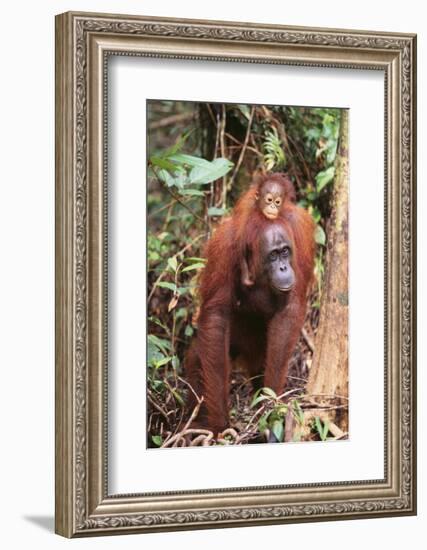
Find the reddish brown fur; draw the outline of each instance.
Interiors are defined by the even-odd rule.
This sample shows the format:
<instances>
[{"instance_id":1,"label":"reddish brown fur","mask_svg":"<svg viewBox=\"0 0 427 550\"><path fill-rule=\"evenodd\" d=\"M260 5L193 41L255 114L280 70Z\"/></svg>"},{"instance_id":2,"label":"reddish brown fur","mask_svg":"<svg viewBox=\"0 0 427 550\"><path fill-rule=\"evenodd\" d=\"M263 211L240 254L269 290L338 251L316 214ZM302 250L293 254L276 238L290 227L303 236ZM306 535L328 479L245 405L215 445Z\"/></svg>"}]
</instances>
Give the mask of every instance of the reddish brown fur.
<instances>
[{"instance_id":1,"label":"reddish brown fur","mask_svg":"<svg viewBox=\"0 0 427 550\"><path fill-rule=\"evenodd\" d=\"M270 182L274 182L280 185L282 189L283 193L283 202L288 201L295 203L296 201L296 195L294 186L288 175L284 173L271 173L264 175L260 176L255 180L254 185L258 191L259 195L262 190L265 183Z\"/></svg>"},{"instance_id":2,"label":"reddish brown fur","mask_svg":"<svg viewBox=\"0 0 427 550\"><path fill-rule=\"evenodd\" d=\"M245 193L238 202L231 217L222 223L207 244L206 251L207 264L200 281L201 308L198 323L198 336L193 342L186 359L186 372L188 380L198 395L203 395L204 403L199 423L217 432L229 426L228 407L231 356L239 356L251 375L264 374L263 385L271 388L279 395L286 385L288 363L298 339L305 317L307 293L313 275L314 245L314 223L309 213L289 200L283 205L278 219L270 222L256 207L256 194L259 182ZM271 297L268 289L256 285L249 290L241 283L241 267L244 255L249 252L249 269L255 281L260 273L260 238L271 224L281 225L292 242L292 264L296 280L291 290L280 296Z\"/></svg>"},{"instance_id":3,"label":"reddish brown fur","mask_svg":"<svg viewBox=\"0 0 427 550\"><path fill-rule=\"evenodd\" d=\"M296 202L296 195L294 187L289 177L285 174L278 173L274 173L257 177L251 187L242 196L238 201L234 209L234 213L243 218L252 217L257 212L261 214L260 210L257 206L258 198L260 195L264 185L267 182L274 182L279 184L283 190L283 200L282 207L289 202L294 203Z\"/></svg>"}]
</instances>

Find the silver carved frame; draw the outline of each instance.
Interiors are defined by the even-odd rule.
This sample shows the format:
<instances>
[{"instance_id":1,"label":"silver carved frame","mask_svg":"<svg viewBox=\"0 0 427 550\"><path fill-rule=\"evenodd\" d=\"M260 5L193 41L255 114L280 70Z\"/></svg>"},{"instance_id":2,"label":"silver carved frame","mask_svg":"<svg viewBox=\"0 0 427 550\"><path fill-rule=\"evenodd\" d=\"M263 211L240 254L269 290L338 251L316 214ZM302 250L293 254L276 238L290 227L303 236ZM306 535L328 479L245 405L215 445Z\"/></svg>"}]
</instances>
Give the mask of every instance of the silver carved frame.
<instances>
[{"instance_id":1,"label":"silver carved frame","mask_svg":"<svg viewBox=\"0 0 427 550\"><path fill-rule=\"evenodd\" d=\"M56 532L66 537L312 521L416 514L416 260L415 118L416 100L416 35L277 26L69 12L56 17L56 460ZM385 71L385 189L386 277L385 452L385 479L359 482L335 483L121 495L108 495L107 479L106 264L106 139L107 61L108 55L128 55L255 63L292 64L302 66L360 68Z\"/></svg>"}]
</instances>

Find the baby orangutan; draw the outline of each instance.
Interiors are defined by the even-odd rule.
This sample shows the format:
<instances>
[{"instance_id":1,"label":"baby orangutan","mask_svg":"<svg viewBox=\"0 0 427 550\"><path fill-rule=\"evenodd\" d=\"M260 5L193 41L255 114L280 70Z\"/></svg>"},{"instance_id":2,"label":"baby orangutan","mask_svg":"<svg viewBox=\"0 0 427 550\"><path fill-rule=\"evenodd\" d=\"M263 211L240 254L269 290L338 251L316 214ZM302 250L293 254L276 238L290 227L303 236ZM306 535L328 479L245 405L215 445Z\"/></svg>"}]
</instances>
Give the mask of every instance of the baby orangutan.
<instances>
[{"instance_id":1,"label":"baby orangutan","mask_svg":"<svg viewBox=\"0 0 427 550\"><path fill-rule=\"evenodd\" d=\"M267 219L273 220L278 218L281 212L282 208L286 201L290 201L295 203L296 199L295 191L292 183L288 176L277 173L265 177L257 183L257 190L255 196L257 203L257 207Z\"/></svg>"},{"instance_id":2,"label":"baby orangutan","mask_svg":"<svg viewBox=\"0 0 427 550\"><path fill-rule=\"evenodd\" d=\"M248 199L252 198L251 213L249 210L247 218L249 220L252 215L261 214L269 220L276 220L279 216L284 217L284 213L286 209L286 204L292 203L296 203L296 196L294 187L290 179L286 174L280 173L273 173L261 177L247 192L241 200L241 205L249 204ZM241 283L247 287L252 286L254 282L251 276L247 256L243 254L240 267L241 269Z\"/></svg>"}]
</instances>

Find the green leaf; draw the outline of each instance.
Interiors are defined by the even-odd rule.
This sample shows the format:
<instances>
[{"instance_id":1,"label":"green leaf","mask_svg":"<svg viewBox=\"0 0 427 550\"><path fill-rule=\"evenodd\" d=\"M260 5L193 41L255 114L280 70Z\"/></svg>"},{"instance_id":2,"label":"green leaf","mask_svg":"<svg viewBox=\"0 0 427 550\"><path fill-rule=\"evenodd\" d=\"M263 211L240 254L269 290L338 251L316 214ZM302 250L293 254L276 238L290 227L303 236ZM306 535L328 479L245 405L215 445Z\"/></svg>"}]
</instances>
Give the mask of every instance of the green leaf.
<instances>
[{"instance_id":1,"label":"green leaf","mask_svg":"<svg viewBox=\"0 0 427 550\"><path fill-rule=\"evenodd\" d=\"M155 368L159 368L159 367L163 366L171 361L172 358L170 357L164 357L164 358L160 360L155 362Z\"/></svg>"},{"instance_id":2,"label":"green leaf","mask_svg":"<svg viewBox=\"0 0 427 550\"><path fill-rule=\"evenodd\" d=\"M168 264L168 266L172 272L176 272L178 265L177 260L175 256L171 256L173 257L168 258L167 262Z\"/></svg>"},{"instance_id":3,"label":"green leaf","mask_svg":"<svg viewBox=\"0 0 427 550\"><path fill-rule=\"evenodd\" d=\"M301 426L304 422L304 413L299 402L295 399L292 402L293 405L294 415Z\"/></svg>"},{"instance_id":4,"label":"green leaf","mask_svg":"<svg viewBox=\"0 0 427 550\"><path fill-rule=\"evenodd\" d=\"M175 167L175 175L172 176L167 170L161 169L157 171L157 175L159 179L165 183L167 187L175 187L181 189L188 183L188 179L187 174L183 171L178 170L178 167Z\"/></svg>"},{"instance_id":5,"label":"green leaf","mask_svg":"<svg viewBox=\"0 0 427 550\"><path fill-rule=\"evenodd\" d=\"M161 447L161 446L163 442L163 438L159 435L152 435L151 438L153 442L156 446Z\"/></svg>"},{"instance_id":6,"label":"green leaf","mask_svg":"<svg viewBox=\"0 0 427 550\"><path fill-rule=\"evenodd\" d=\"M156 173L159 179L165 183L168 187L171 187L175 185L175 179L168 171L164 169L160 169Z\"/></svg>"},{"instance_id":7,"label":"green leaf","mask_svg":"<svg viewBox=\"0 0 427 550\"><path fill-rule=\"evenodd\" d=\"M173 178L175 179L174 180L173 185L179 189L181 191L183 188L188 182L188 178L186 173L185 172L181 172Z\"/></svg>"},{"instance_id":8,"label":"green leaf","mask_svg":"<svg viewBox=\"0 0 427 550\"><path fill-rule=\"evenodd\" d=\"M181 307L176 311L175 315L177 320L181 318L183 318L187 317L188 313L186 308L185 307Z\"/></svg>"},{"instance_id":9,"label":"green leaf","mask_svg":"<svg viewBox=\"0 0 427 550\"><path fill-rule=\"evenodd\" d=\"M167 149L162 153L162 157L165 158L170 157L176 154L182 147L189 136L193 131L193 129L191 129L178 138L174 145L173 145Z\"/></svg>"},{"instance_id":10,"label":"green leaf","mask_svg":"<svg viewBox=\"0 0 427 550\"><path fill-rule=\"evenodd\" d=\"M317 244L319 244L323 246L325 246L326 242L326 236L325 232L319 223L316 227L315 232L315 240Z\"/></svg>"},{"instance_id":11,"label":"green leaf","mask_svg":"<svg viewBox=\"0 0 427 550\"><path fill-rule=\"evenodd\" d=\"M194 331L193 327L191 325L187 325L185 329L184 333L186 337L191 337L193 335Z\"/></svg>"},{"instance_id":12,"label":"green leaf","mask_svg":"<svg viewBox=\"0 0 427 550\"><path fill-rule=\"evenodd\" d=\"M277 393L276 395L275 391L268 387L263 387L262 390L263 393L268 396L273 398L277 398Z\"/></svg>"},{"instance_id":13,"label":"green leaf","mask_svg":"<svg viewBox=\"0 0 427 550\"><path fill-rule=\"evenodd\" d=\"M176 292L177 290L176 284L174 283L160 281L155 285L162 288L165 288L172 291L172 292Z\"/></svg>"},{"instance_id":14,"label":"green leaf","mask_svg":"<svg viewBox=\"0 0 427 550\"><path fill-rule=\"evenodd\" d=\"M183 296L184 295L190 291L190 286L180 286L177 290L177 292L179 296Z\"/></svg>"},{"instance_id":15,"label":"green leaf","mask_svg":"<svg viewBox=\"0 0 427 550\"><path fill-rule=\"evenodd\" d=\"M204 268L205 267L205 263L194 263L182 269L182 273L187 271Z\"/></svg>"},{"instance_id":16,"label":"green leaf","mask_svg":"<svg viewBox=\"0 0 427 550\"><path fill-rule=\"evenodd\" d=\"M209 166L211 163L207 160L200 157L196 157L191 155L183 154L176 154L169 157L169 159L175 162L192 167L202 167Z\"/></svg>"},{"instance_id":17,"label":"green leaf","mask_svg":"<svg viewBox=\"0 0 427 550\"><path fill-rule=\"evenodd\" d=\"M277 416L282 417L286 416L286 415L288 411L288 407L286 405L282 405L277 408L276 408L275 412L277 413Z\"/></svg>"},{"instance_id":18,"label":"green leaf","mask_svg":"<svg viewBox=\"0 0 427 550\"><path fill-rule=\"evenodd\" d=\"M161 391L164 387L164 382L161 380L150 380L149 382L152 388L158 392L162 392Z\"/></svg>"},{"instance_id":19,"label":"green leaf","mask_svg":"<svg viewBox=\"0 0 427 550\"><path fill-rule=\"evenodd\" d=\"M254 398L261 394L263 388L259 388L259 389L255 391L253 398Z\"/></svg>"},{"instance_id":20,"label":"green leaf","mask_svg":"<svg viewBox=\"0 0 427 550\"><path fill-rule=\"evenodd\" d=\"M163 359L164 357L163 353L158 349L155 345L148 343L147 355L148 363L150 367L155 367L157 363Z\"/></svg>"},{"instance_id":21,"label":"green leaf","mask_svg":"<svg viewBox=\"0 0 427 550\"><path fill-rule=\"evenodd\" d=\"M171 345L170 341L160 338L157 336L153 334L149 334L147 338L149 344L153 345L161 350L165 353L166 353L171 349Z\"/></svg>"},{"instance_id":22,"label":"green leaf","mask_svg":"<svg viewBox=\"0 0 427 550\"><path fill-rule=\"evenodd\" d=\"M265 431L265 430L268 426L268 420L272 412L272 410L269 410L262 416L258 422L258 427L261 432Z\"/></svg>"},{"instance_id":23,"label":"green leaf","mask_svg":"<svg viewBox=\"0 0 427 550\"><path fill-rule=\"evenodd\" d=\"M160 255L156 252L150 251L148 254L148 258L150 263L156 262L160 259Z\"/></svg>"},{"instance_id":24,"label":"green leaf","mask_svg":"<svg viewBox=\"0 0 427 550\"><path fill-rule=\"evenodd\" d=\"M148 316L148 321L153 323L162 328L163 328L167 333L169 329L168 328L161 320L156 317L152 316L150 316L149 318Z\"/></svg>"},{"instance_id":25,"label":"green leaf","mask_svg":"<svg viewBox=\"0 0 427 550\"><path fill-rule=\"evenodd\" d=\"M176 165L173 164L173 163L166 159L159 157L154 156L150 157L149 162L153 165L158 167L162 169L173 173L176 169Z\"/></svg>"},{"instance_id":26,"label":"green leaf","mask_svg":"<svg viewBox=\"0 0 427 550\"><path fill-rule=\"evenodd\" d=\"M316 179L316 183L317 191L319 192L328 184L332 181L333 181L335 172L335 166L331 166L325 170L318 173L315 178Z\"/></svg>"},{"instance_id":27,"label":"green leaf","mask_svg":"<svg viewBox=\"0 0 427 550\"><path fill-rule=\"evenodd\" d=\"M322 440L325 441L327 437L329 430L329 424L328 420L325 420L323 428L322 436Z\"/></svg>"},{"instance_id":28,"label":"green leaf","mask_svg":"<svg viewBox=\"0 0 427 550\"><path fill-rule=\"evenodd\" d=\"M251 408L253 407L260 402L271 399L276 399L277 397L276 393L270 388L266 387L262 388L260 388L254 395L250 406Z\"/></svg>"},{"instance_id":29,"label":"green leaf","mask_svg":"<svg viewBox=\"0 0 427 550\"><path fill-rule=\"evenodd\" d=\"M210 207L208 210L208 216L220 216L224 215L226 209L214 207Z\"/></svg>"},{"instance_id":30,"label":"green leaf","mask_svg":"<svg viewBox=\"0 0 427 550\"><path fill-rule=\"evenodd\" d=\"M184 401L180 395L176 390L172 389L172 393L174 397L178 404L182 407L184 407Z\"/></svg>"},{"instance_id":31,"label":"green leaf","mask_svg":"<svg viewBox=\"0 0 427 550\"><path fill-rule=\"evenodd\" d=\"M218 158L211 162L205 161L206 164L194 166L189 175L190 184L208 184L222 177L230 171L234 164L225 158Z\"/></svg>"},{"instance_id":32,"label":"green leaf","mask_svg":"<svg viewBox=\"0 0 427 550\"><path fill-rule=\"evenodd\" d=\"M259 403L266 400L270 399L269 397L264 395L261 395L257 397L254 397L251 403L250 408L252 408L256 406Z\"/></svg>"},{"instance_id":33,"label":"green leaf","mask_svg":"<svg viewBox=\"0 0 427 550\"><path fill-rule=\"evenodd\" d=\"M181 195L192 196L204 196L204 192L200 190L196 189L185 188L179 191Z\"/></svg>"},{"instance_id":34,"label":"green leaf","mask_svg":"<svg viewBox=\"0 0 427 550\"><path fill-rule=\"evenodd\" d=\"M198 257L186 257L184 260L186 263L195 262L199 263L200 262L206 263L208 261L204 258Z\"/></svg>"},{"instance_id":35,"label":"green leaf","mask_svg":"<svg viewBox=\"0 0 427 550\"><path fill-rule=\"evenodd\" d=\"M311 128L305 131L305 134L308 139L317 141L320 137L321 136L321 132L319 128Z\"/></svg>"},{"instance_id":36,"label":"green leaf","mask_svg":"<svg viewBox=\"0 0 427 550\"><path fill-rule=\"evenodd\" d=\"M315 426L317 431L319 435L322 433L322 425L319 417L316 416L315 419Z\"/></svg>"},{"instance_id":37,"label":"green leaf","mask_svg":"<svg viewBox=\"0 0 427 550\"><path fill-rule=\"evenodd\" d=\"M264 432L266 429L268 425L267 422L267 418L266 420L265 416L262 416L258 422L258 428L260 432Z\"/></svg>"},{"instance_id":38,"label":"green leaf","mask_svg":"<svg viewBox=\"0 0 427 550\"><path fill-rule=\"evenodd\" d=\"M283 441L284 430L283 421L276 420L275 422L274 420L272 427L272 431L278 441L281 442Z\"/></svg>"},{"instance_id":39,"label":"green leaf","mask_svg":"<svg viewBox=\"0 0 427 550\"><path fill-rule=\"evenodd\" d=\"M248 120L250 119L250 109L248 105L242 104L238 104L240 105L237 105L238 110L242 113L244 117Z\"/></svg>"},{"instance_id":40,"label":"green leaf","mask_svg":"<svg viewBox=\"0 0 427 550\"><path fill-rule=\"evenodd\" d=\"M329 432L329 422L326 420L323 426L322 422L319 417L315 416L315 424L316 428L321 440L324 441L326 440L328 432Z\"/></svg>"},{"instance_id":41,"label":"green leaf","mask_svg":"<svg viewBox=\"0 0 427 550\"><path fill-rule=\"evenodd\" d=\"M311 206L309 210L313 218L316 223L319 223L321 219L321 214L317 206Z\"/></svg>"}]
</instances>

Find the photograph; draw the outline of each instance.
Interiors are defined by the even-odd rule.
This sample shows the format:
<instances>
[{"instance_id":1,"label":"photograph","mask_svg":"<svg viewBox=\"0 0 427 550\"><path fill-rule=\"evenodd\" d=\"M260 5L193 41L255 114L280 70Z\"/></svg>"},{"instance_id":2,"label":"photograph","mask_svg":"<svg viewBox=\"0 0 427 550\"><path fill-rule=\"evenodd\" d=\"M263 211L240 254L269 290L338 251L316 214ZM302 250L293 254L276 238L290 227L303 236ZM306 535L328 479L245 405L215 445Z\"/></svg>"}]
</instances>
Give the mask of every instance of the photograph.
<instances>
[{"instance_id":1,"label":"photograph","mask_svg":"<svg viewBox=\"0 0 427 550\"><path fill-rule=\"evenodd\" d=\"M348 277L349 143L350 109L283 105L215 103L147 99L147 155L147 448L242 445L260 443L332 441L349 439L349 397L348 322L349 300Z\"/></svg>"},{"instance_id":2,"label":"photograph","mask_svg":"<svg viewBox=\"0 0 427 550\"><path fill-rule=\"evenodd\" d=\"M402 516L416 514L416 124L416 34L383 25L372 31L328 26L326 18L319 27L279 23L229 21L135 14L66 12L55 17L55 29L55 531L66 538Z\"/></svg>"}]
</instances>

